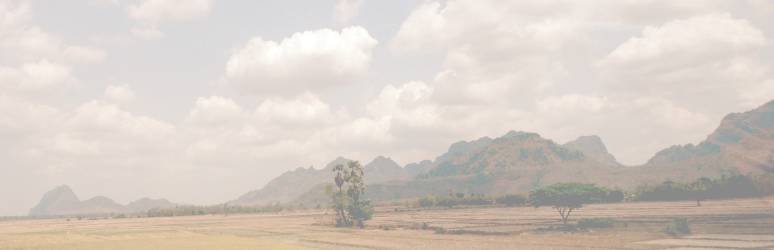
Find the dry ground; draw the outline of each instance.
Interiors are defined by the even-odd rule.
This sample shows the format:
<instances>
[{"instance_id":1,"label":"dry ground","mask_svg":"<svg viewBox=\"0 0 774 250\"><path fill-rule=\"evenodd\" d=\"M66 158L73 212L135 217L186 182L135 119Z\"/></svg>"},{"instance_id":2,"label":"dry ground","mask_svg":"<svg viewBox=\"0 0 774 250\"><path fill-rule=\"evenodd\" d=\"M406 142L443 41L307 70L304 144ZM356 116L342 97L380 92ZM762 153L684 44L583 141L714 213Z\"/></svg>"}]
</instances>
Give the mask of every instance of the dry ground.
<instances>
[{"instance_id":1,"label":"dry ground","mask_svg":"<svg viewBox=\"0 0 774 250\"><path fill-rule=\"evenodd\" d=\"M722 201L705 201L702 207L696 207L694 202L637 203L591 205L577 211L571 219L590 218L612 218L619 222L612 228L581 232L564 232L548 229L559 224L558 215L551 208L479 208L424 210L408 210L395 207L381 207L365 230L342 229L329 226L331 217L321 212L251 215L210 216L87 220L69 220L64 219L9 221L0 222L0 249L442 249L446 250L455 249L774 249L774 197L769 198ZM689 218L694 235L674 238L659 232L671 219L678 217Z\"/></svg>"}]
</instances>

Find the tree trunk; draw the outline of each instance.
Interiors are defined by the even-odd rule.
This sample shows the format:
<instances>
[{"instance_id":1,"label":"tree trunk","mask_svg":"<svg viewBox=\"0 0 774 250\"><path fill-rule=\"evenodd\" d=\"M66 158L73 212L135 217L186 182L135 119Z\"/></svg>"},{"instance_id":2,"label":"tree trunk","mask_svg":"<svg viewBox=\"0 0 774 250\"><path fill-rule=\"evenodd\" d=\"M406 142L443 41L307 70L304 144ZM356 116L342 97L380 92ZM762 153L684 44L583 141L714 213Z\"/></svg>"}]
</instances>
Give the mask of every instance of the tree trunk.
<instances>
[{"instance_id":1,"label":"tree trunk","mask_svg":"<svg viewBox=\"0 0 774 250\"><path fill-rule=\"evenodd\" d=\"M561 218L563 225L566 225L569 217L571 213L573 210L573 208L557 208L558 211L561 217Z\"/></svg>"}]
</instances>

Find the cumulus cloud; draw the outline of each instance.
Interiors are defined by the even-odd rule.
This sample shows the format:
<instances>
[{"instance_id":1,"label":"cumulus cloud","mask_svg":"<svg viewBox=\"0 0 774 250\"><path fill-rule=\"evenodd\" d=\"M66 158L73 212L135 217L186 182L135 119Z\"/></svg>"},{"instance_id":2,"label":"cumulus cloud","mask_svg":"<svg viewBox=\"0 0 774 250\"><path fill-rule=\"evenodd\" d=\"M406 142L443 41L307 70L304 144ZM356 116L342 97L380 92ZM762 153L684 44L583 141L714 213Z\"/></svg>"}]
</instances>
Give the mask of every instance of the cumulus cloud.
<instances>
[{"instance_id":1,"label":"cumulus cloud","mask_svg":"<svg viewBox=\"0 0 774 250\"><path fill-rule=\"evenodd\" d=\"M768 44L764 33L746 20L735 18L728 14L711 13L688 18L671 21L659 26L648 26L643 28L641 35L633 37L618 46L602 59L597 66L604 81L617 90L665 97L692 108L705 109L704 112L727 110L731 107L738 107L745 90L762 85L770 73L768 68L757 55ZM731 97L728 93L740 93Z\"/></svg>"},{"instance_id":2,"label":"cumulus cloud","mask_svg":"<svg viewBox=\"0 0 774 250\"><path fill-rule=\"evenodd\" d=\"M45 90L68 83L73 81L70 69L66 66L59 64L50 62L44 59L37 62L24 64L19 68L10 68L0 67L0 88L4 87L8 90L23 91L21 92L32 91Z\"/></svg>"},{"instance_id":3,"label":"cumulus cloud","mask_svg":"<svg viewBox=\"0 0 774 250\"><path fill-rule=\"evenodd\" d=\"M567 74L564 61L575 55L575 51L586 49L588 37L582 32L584 29L575 18L561 18L556 16L565 8L559 5L528 1L516 3L500 4L490 1L451 1L442 6L438 1L424 3L417 7L404 22L395 38L391 42L392 50L399 53L424 54L434 51L444 53L444 70L438 73L434 79L438 98L447 103L485 103L495 99L501 99L507 97L525 97L538 94ZM543 16L524 16L511 14L530 10L548 12Z\"/></svg>"},{"instance_id":4,"label":"cumulus cloud","mask_svg":"<svg viewBox=\"0 0 774 250\"><path fill-rule=\"evenodd\" d=\"M765 45L766 40L764 34L745 20L735 19L728 14L710 14L682 20L675 20L658 27L649 26L644 28L641 36L631 38L611 52L602 62L602 67L617 67L632 69L642 73L672 71L681 69L687 66L693 66L745 55ZM670 60L664 60L667 56Z\"/></svg>"},{"instance_id":5,"label":"cumulus cloud","mask_svg":"<svg viewBox=\"0 0 774 250\"><path fill-rule=\"evenodd\" d=\"M337 23L341 25L349 24L352 19L358 16L362 3L363 5L363 0L337 0L337 1L334 7L334 18Z\"/></svg>"},{"instance_id":6,"label":"cumulus cloud","mask_svg":"<svg viewBox=\"0 0 774 250\"><path fill-rule=\"evenodd\" d=\"M377 97L366 106L367 113L373 117L390 119L392 123L397 123L404 126L419 128L430 128L434 127L438 130L439 114L438 105L432 102L431 97L433 93L434 89L423 82L409 82L398 87L391 85L385 86Z\"/></svg>"},{"instance_id":7,"label":"cumulus cloud","mask_svg":"<svg viewBox=\"0 0 774 250\"><path fill-rule=\"evenodd\" d=\"M170 133L174 130L174 126L158 120L149 117L133 114L122 109L119 106L99 101L92 101L83 104L76 108L71 117L67 120L65 124L71 131L89 134L95 134L125 136L128 138L143 138L147 139L162 138L164 134ZM114 142L120 142L119 139Z\"/></svg>"},{"instance_id":8,"label":"cumulus cloud","mask_svg":"<svg viewBox=\"0 0 774 250\"><path fill-rule=\"evenodd\" d=\"M246 45L236 50L230 57L226 66L226 78L233 84L257 94L269 95L274 94L289 94L312 90L317 90L336 85L351 83L364 75L370 66L372 50L378 43L364 28L355 26L338 31L324 29L297 33L279 42L265 40L259 37L251 39Z\"/></svg>"},{"instance_id":9,"label":"cumulus cloud","mask_svg":"<svg viewBox=\"0 0 774 250\"><path fill-rule=\"evenodd\" d=\"M74 83L76 80L72 73L74 67L85 64L100 63L106 56L106 52L100 49L85 46L73 45L66 43L60 38L50 34L33 23L30 3L26 1L0 1L0 54L4 55L0 59L0 89L9 93L22 94L40 93Z\"/></svg>"},{"instance_id":10,"label":"cumulus cloud","mask_svg":"<svg viewBox=\"0 0 774 250\"><path fill-rule=\"evenodd\" d=\"M139 22L138 26L131 29L131 34L143 40L153 40L163 38L164 34L158 27L167 23L180 22L184 22L202 18L208 15L214 3L214 0L142 0L127 6L127 14L133 19Z\"/></svg>"},{"instance_id":11,"label":"cumulus cloud","mask_svg":"<svg viewBox=\"0 0 774 250\"><path fill-rule=\"evenodd\" d=\"M270 98L264 101L257 107L256 112L257 117L267 122L276 122L284 124L296 124L303 123L315 126L324 125L328 119L332 119L329 105L323 102L316 96L307 92L293 99L275 98Z\"/></svg>"},{"instance_id":12,"label":"cumulus cloud","mask_svg":"<svg viewBox=\"0 0 774 250\"><path fill-rule=\"evenodd\" d=\"M120 103L124 103L132 101L135 99L135 94L133 90L127 85L109 85L105 90L104 97L108 100L114 102Z\"/></svg>"},{"instance_id":13,"label":"cumulus cloud","mask_svg":"<svg viewBox=\"0 0 774 250\"><path fill-rule=\"evenodd\" d=\"M32 21L31 6L28 1L2 1L0 4L0 52L4 55L0 60L0 64L8 64L22 62L26 62L43 58L63 63L85 64L96 63L103 61L107 53L100 49L83 46L71 45L64 42L60 38L48 33L36 25Z\"/></svg>"},{"instance_id":14,"label":"cumulus cloud","mask_svg":"<svg viewBox=\"0 0 774 250\"><path fill-rule=\"evenodd\" d=\"M228 98L219 96L211 96L209 97L201 97L196 99L196 103L188 115L188 121L196 124L209 125L229 124L241 120L244 115L244 110L232 100Z\"/></svg>"},{"instance_id":15,"label":"cumulus cloud","mask_svg":"<svg viewBox=\"0 0 774 250\"><path fill-rule=\"evenodd\" d=\"M152 24L156 24L167 21L188 21L193 19L202 17L208 14L213 4L213 0L142 0L136 4L129 6L128 10L130 17L143 22Z\"/></svg>"}]
</instances>

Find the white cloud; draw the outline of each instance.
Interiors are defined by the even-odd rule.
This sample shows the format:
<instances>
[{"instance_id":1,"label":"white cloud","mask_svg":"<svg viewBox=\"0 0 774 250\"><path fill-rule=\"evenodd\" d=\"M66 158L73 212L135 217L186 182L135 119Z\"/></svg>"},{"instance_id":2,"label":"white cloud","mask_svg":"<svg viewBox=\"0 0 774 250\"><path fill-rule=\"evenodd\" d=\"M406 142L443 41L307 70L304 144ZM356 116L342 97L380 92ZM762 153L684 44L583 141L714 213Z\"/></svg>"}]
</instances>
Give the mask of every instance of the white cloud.
<instances>
[{"instance_id":1,"label":"white cloud","mask_svg":"<svg viewBox=\"0 0 774 250\"><path fill-rule=\"evenodd\" d=\"M3 56L0 60L0 64L15 64L21 62L27 62L35 60L46 59L63 63L85 64L92 63L100 63L106 56L106 52L100 49L82 46L76 46L67 44L57 37L48 33L32 23L31 5L26 1L4 1L0 3L0 52Z\"/></svg>"},{"instance_id":2,"label":"white cloud","mask_svg":"<svg viewBox=\"0 0 774 250\"><path fill-rule=\"evenodd\" d=\"M44 59L34 63L25 63L19 68L8 68L0 67L0 88L4 88L23 92L30 91L46 90L54 87L61 86L74 80L71 74L71 70L66 66L50 62Z\"/></svg>"},{"instance_id":3,"label":"white cloud","mask_svg":"<svg viewBox=\"0 0 774 250\"><path fill-rule=\"evenodd\" d=\"M764 34L745 20L735 19L728 14L709 14L688 19L671 21L659 27L646 26L640 37L634 37L622 44L607 56L602 63L606 66L637 66L635 70L639 72L655 72L672 70L687 66L692 66L744 55L765 45L766 41ZM670 60L664 60L667 56Z\"/></svg>"},{"instance_id":4,"label":"white cloud","mask_svg":"<svg viewBox=\"0 0 774 250\"><path fill-rule=\"evenodd\" d=\"M674 20L659 26L647 26L642 30L641 35L628 39L603 58L596 66L603 81L616 91L663 97L687 107L705 112L722 113L741 108L742 94L732 95L763 84L771 72L759 55L768 42L763 32L745 20L735 18L728 14L711 13L684 19Z\"/></svg>"},{"instance_id":5,"label":"white cloud","mask_svg":"<svg viewBox=\"0 0 774 250\"><path fill-rule=\"evenodd\" d=\"M245 114L241 107L232 100L228 98L219 96L213 96L204 98L201 97L197 99L194 108L189 112L188 121L195 124L206 125L225 125L232 124L243 121Z\"/></svg>"},{"instance_id":6,"label":"white cloud","mask_svg":"<svg viewBox=\"0 0 774 250\"><path fill-rule=\"evenodd\" d=\"M65 125L74 131L87 134L94 134L124 136L135 139L142 138L151 140L155 138L163 138L163 135L169 134L174 131L174 126L165 122L144 116L135 115L120 108L119 106L99 101L92 101L83 104L76 108L74 112Z\"/></svg>"},{"instance_id":7,"label":"white cloud","mask_svg":"<svg viewBox=\"0 0 774 250\"><path fill-rule=\"evenodd\" d=\"M363 0L337 0L334 9L334 18L336 22L341 25L345 25L350 23L352 19L358 16L362 3L363 5Z\"/></svg>"},{"instance_id":8,"label":"white cloud","mask_svg":"<svg viewBox=\"0 0 774 250\"><path fill-rule=\"evenodd\" d=\"M331 121L325 121L333 119L329 105L323 102L316 96L308 92L303 94L292 99L276 98L270 98L262 102L257 108L255 114L259 120L270 123L293 124L305 124L313 126L322 126Z\"/></svg>"},{"instance_id":9,"label":"white cloud","mask_svg":"<svg viewBox=\"0 0 774 250\"><path fill-rule=\"evenodd\" d=\"M140 1L127 7L127 12L130 17L140 23L139 26L131 29L131 34L143 40L156 40L164 37L164 33L157 27L167 23L178 22L185 22L205 17L209 14L214 4L214 0L140 0Z\"/></svg>"},{"instance_id":10,"label":"white cloud","mask_svg":"<svg viewBox=\"0 0 774 250\"><path fill-rule=\"evenodd\" d=\"M106 58L107 54L105 51L98 49L86 47L78 46L69 46L64 48L63 52L63 57L68 61L73 63L82 64L100 63Z\"/></svg>"},{"instance_id":11,"label":"white cloud","mask_svg":"<svg viewBox=\"0 0 774 250\"><path fill-rule=\"evenodd\" d=\"M128 11L131 18L150 24L156 24L167 21L187 21L205 16L208 14L213 4L213 0L143 0L136 4L129 6Z\"/></svg>"},{"instance_id":12,"label":"white cloud","mask_svg":"<svg viewBox=\"0 0 774 250\"><path fill-rule=\"evenodd\" d=\"M297 33L279 42L265 40L261 38L253 38L243 47L237 50L229 59L226 68L226 76L228 80L243 89L262 95L281 94L286 95L326 88L334 85L350 83L367 73L371 59L372 50L378 42L362 27L350 27L339 31L324 29Z\"/></svg>"},{"instance_id":13,"label":"white cloud","mask_svg":"<svg viewBox=\"0 0 774 250\"><path fill-rule=\"evenodd\" d=\"M510 97L516 99L537 95L566 75L565 61L588 47L587 36L581 23L572 16L564 17L555 13L560 13L564 8L555 4L529 3L524 2L501 4L494 1L449 1L443 6L436 1L425 3L416 8L402 25L397 35L391 42L391 47L394 51L408 54L438 52L445 53L444 70L437 74L432 85L436 88L437 99L449 104L474 103L486 103L490 101ZM549 13L538 17L515 15L513 13L533 10Z\"/></svg>"},{"instance_id":14,"label":"white cloud","mask_svg":"<svg viewBox=\"0 0 774 250\"><path fill-rule=\"evenodd\" d=\"M49 127L53 124L60 124L57 121L60 115L60 111L53 107L32 102L19 98L0 93L0 111L3 115L0 118L0 134L3 138L23 137ZM24 140L2 140L5 142L20 142ZM4 143L0 143L3 148L9 148Z\"/></svg>"},{"instance_id":15,"label":"white cloud","mask_svg":"<svg viewBox=\"0 0 774 250\"><path fill-rule=\"evenodd\" d=\"M774 79L769 79L760 84L750 86L739 90L741 96L743 100L742 106L748 108L754 108L771 101L774 96Z\"/></svg>"},{"instance_id":16,"label":"white cloud","mask_svg":"<svg viewBox=\"0 0 774 250\"><path fill-rule=\"evenodd\" d=\"M398 126L405 126L413 128L430 129L439 129L440 125L439 108L437 104L433 103L431 99L434 89L423 82L409 82L398 87L391 85L385 86L377 97L366 106L366 110L370 116L378 118L387 118L393 123L401 124Z\"/></svg>"},{"instance_id":17,"label":"white cloud","mask_svg":"<svg viewBox=\"0 0 774 250\"><path fill-rule=\"evenodd\" d=\"M447 27L446 19L441 12L441 3L432 1L434 2L426 2L418 6L403 23L397 35L391 42L390 46L393 51L406 53L410 52L415 53L432 48L435 45L446 45L441 42L447 39L448 34L443 30Z\"/></svg>"},{"instance_id":18,"label":"white cloud","mask_svg":"<svg viewBox=\"0 0 774 250\"><path fill-rule=\"evenodd\" d=\"M135 94L133 90L127 85L109 85L105 90L104 96L107 100L119 103L124 103L133 101L135 98Z\"/></svg>"},{"instance_id":19,"label":"white cloud","mask_svg":"<svg viewBox=\"0 0 774 250\"><path fill-rule=\"evenodd\" d=\"M566 115L572 113L581 113L598 112L608 105L608 101L606 97L589 96L577 94L567 94L569 95L555 96L550 96L537 101L537 112L542 114L547 113L549 114L558 110L560 115Z\"/></svg>"}]
</instances>

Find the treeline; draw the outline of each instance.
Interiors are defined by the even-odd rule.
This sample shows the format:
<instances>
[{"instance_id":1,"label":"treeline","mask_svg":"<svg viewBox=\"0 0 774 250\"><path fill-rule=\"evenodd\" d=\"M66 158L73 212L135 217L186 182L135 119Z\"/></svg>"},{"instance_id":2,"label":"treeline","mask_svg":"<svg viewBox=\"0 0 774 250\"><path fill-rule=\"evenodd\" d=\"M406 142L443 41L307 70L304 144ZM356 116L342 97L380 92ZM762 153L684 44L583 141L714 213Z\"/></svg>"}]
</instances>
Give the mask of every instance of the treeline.
<instances>
[{"instance_id":1,"label":"treeline","mask_svg":"<svg viewBox=\"0 0 774 250\"><path fill-rule=\"evenodd\" d=\"M194 206L190 205L184 206L179 206L171 208L158 208L150 209L147 213L147 217L166 217L183 216L206 215L220 214L224 215L233 214L269 213L275 213L285 211L290 211L294 210L293 207L285 206L278 204L272 204L274 205L260 206L239 206L223 205L201 206Z\"/></svg>"},{"instance_id":2,"label":"treeline","mask_svg":"<svg viewBox=\"0 0 774 250\"><path fill-rule=\"evenodd\" d=\"M699 206L701 200L744 198L774 195L774 173L754 176L738 175L724 175L718 178L701 178L691 182L682 182L666 181L660 184L652 185L644 185L637 188L632 192L625 192L621 190L595 186L591 184L574 184L574 188L583 191L583 198L587 204L600 203L615 203L627 201L682 201L695 200ZM522 194L511 194L500 196L491 196L480 194L451 193L447 195L431 195L418 198L413 205L424 208L437 207L445 207L450 208L460 206L519 206L532 205L535 201Z\"/></svg>"},{"instance_id":3,"label":"treeline","mask_svg":"<svg viewBox=\"0 0 774 250\"><path fill-rule=\"evenodd\" d=\"M489 196L482 194L474 194L454 193L454 194L435 196L432 195L419 198L416 202L416 206L425 208L432 207L445 207L450 208L458 206L483 206L487 205L508 206L521 206L529 204L529 200L527 196L520 194L510 194L499 196ZM614 203L623 201L625 197L625 193L620 190L610 189L601 187L597 187L591 184L581 184L591 187L594 192L589 192L591 203Z\"/></svg>"},{"instance_id":4,"label":"treeline","mask_svg":"<svg viewBox=\"0 0 774 250\"><path fill-rule=\"evenodd\" d=\"M666 181L657 185L646 185L638 187L631 196L629 200L636 201L670 201L691 200L724 199L756 197L774 194L774 175L768 174L756 176L734 175L724 175L719 178L714 179L706 178L701 178L691 182L682 182Z\"/></svg>"}]
</instances>

